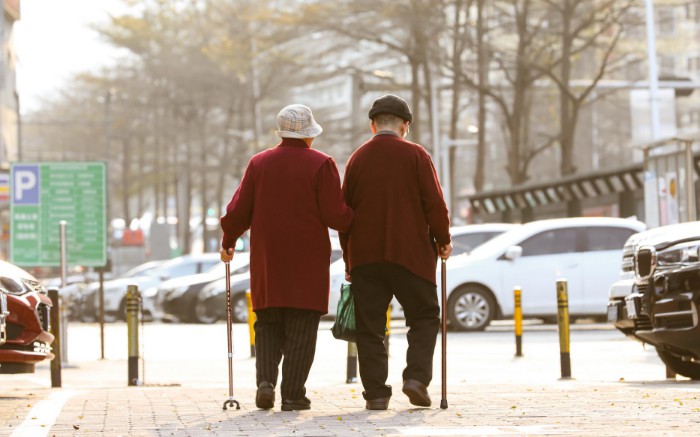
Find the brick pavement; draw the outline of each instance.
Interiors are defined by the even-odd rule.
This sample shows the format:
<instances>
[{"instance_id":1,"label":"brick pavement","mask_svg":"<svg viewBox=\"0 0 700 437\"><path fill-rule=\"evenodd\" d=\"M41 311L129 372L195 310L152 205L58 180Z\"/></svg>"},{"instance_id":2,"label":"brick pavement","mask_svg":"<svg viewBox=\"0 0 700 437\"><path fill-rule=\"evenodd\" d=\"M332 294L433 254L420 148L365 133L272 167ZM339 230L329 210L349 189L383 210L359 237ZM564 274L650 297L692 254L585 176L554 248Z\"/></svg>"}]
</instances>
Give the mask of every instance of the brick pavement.
<instances>
[{"instance_id":1,"label":"brick pavement","mask_svg":"<svg viewBox=\"0 0 700 437\"><path fill-rule=\"evenodd\" d=\"M308 387L313 409L303 412L280 412L278 403L273 411L257 411L254 406L254 359L235 358L236 399L241 403L241 410L221 410L228 393L223 359L175 360L179 351L159 362L154 358L148 372L151 386L125 387L126 360L86 361L64 371L64 389L48 389L48 367L40 366L34 376L0 376L0 437L11 436L331 436L585 435L697 435L700 422L700 384L686 379L666 380L654 352L610 332L574 333L572 357L575 380L558 381L556 334L551 332L528 333L525 359L513 359L510 334L488 333L453 337L447 410L439 410L440 384L439 371L430 390L435 406L429 409L413 408L398 387L405 348L405 336L393 339L389 378L396 391L387 412L365 411L360 384L344 384L338 380L345 370L343 343L321 338L320 349Z\"/></svg>"},{"instance_id":2,"label":"brick pavement","mask_svg":"<svg viewBox=\"0 0 700 437\"><path fill-rule=\"evenodd\" d=\"M563 381L550 384L464 384L454 388L448 396L449 409L412 407L401 393L394 395L388 412L364 411L358 385L337 385L311 391L312 410L301 412L281 412L278 404L274 410L260 411L254 408L252 389L243 389L236 393L242 409L223 411L221 407L227 396L226 388L141 387L96 389L78 389L65 404L56 422L48 431L48 435L65 436L325 436L508 435L698 435L697 427L700 422L700 385L692 382L621 382L597 384ZM1 399L0 413L5 421L0 427L0 436L10 435L27 418L38 399L46 396L51 389L28 390L18 389L9 403L7 397ZM439 394L431 388L434 403L439 405Z\"/></svg>"}]
</instances>

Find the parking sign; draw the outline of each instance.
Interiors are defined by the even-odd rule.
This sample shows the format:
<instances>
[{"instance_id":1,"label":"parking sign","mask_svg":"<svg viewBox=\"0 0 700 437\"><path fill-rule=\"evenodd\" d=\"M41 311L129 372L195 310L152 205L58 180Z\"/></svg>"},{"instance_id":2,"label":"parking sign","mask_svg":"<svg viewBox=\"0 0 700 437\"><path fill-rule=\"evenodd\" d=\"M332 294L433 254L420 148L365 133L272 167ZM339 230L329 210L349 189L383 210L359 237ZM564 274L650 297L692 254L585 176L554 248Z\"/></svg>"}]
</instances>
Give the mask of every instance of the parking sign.
<instances>
[{"instance_id":1,"label":"parking sign","mask_svg":"<svg viewBox=\"0 0 700 437\"><path fill-rule=\"evenodd\" d=\"M16 163L11 166L10 181L10 254L13 263L25 266L60 266L60 254L59 221L67 221L67 260L69 264L96 267L106 265L106 167L104 163L81 163Z\"/></svg>"}]
</instances>

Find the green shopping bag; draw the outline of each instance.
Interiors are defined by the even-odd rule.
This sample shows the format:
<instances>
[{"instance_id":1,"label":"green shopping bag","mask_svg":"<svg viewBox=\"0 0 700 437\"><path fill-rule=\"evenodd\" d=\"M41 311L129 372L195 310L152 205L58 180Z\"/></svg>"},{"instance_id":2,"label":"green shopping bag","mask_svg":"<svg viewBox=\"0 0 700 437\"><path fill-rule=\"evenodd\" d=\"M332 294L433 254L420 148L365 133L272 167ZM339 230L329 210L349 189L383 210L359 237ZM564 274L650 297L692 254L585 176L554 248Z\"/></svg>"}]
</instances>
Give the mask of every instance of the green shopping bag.
<instances>
[{"instance_id":1,"label":"green shopping bag","mask_svg":"<svg viewBox=\"0 0 700 437\"><path fill-rule=\"evenodd\" d=\"M331 329L333 336L337 339L354 342L356 334L356 327L355 306L350 284L343 284L341 287L341 295L338 304L335 322Z\"/></svg>"}]
</instances>

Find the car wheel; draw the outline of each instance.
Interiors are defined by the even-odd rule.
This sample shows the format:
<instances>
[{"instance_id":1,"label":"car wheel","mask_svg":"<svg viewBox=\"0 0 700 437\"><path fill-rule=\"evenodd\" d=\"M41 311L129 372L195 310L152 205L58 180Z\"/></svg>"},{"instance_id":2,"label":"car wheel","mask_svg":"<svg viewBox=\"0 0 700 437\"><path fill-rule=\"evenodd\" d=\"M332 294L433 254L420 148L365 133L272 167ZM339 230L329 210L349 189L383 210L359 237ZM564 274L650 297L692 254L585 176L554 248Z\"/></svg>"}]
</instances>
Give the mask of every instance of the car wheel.
<instances>
[{"instance_id":1,"label":"car wheel","mask_svg":"<svg viewBox=\"0 0 700 437\"><path fill-rule=\"evenodd\" d=\"M206 305L206 302L200 299L197 299L193 312L194 316L194 320L198 323L207 324L211 324L216 322L219 318L214 314L209 312Z\"/></svg>"},{"instance_id":2,"label":"car wheel","mask_svg":"<svg viewBox=\"0 0 700 437\"><path fill-rule=\"evenodd\" d=\"M458 331L480 331L485 329L494 317L495 313L495 302L490 292L481 287L475 286L465 286L459 288L452 293L448 301L447 311L448 315L448 319L452 328Z\"/></svg>"},{"instance_id":3,"label":"car wheel","mask_svg":"<svg viewBox=\"0 0 700 437\"><path fill-rule=\"evenodd\" d=\"M232 321L234 323L247 323L248 319L248 308L247 301L245 293L239 293L231 297Z\"/></svg>"},{"instance_id":4,"label":"car wheel","mask_svg":"<svg viewBox=\"0 0 700 437\"><path fill-rule=\"evenodd\" d=\"M678 374L695 380L700 380L700 363L689 361L685 361L679 356L664 350L657 348L657 352L660 358L669 369Z\"/></svg>"}]
</instances>

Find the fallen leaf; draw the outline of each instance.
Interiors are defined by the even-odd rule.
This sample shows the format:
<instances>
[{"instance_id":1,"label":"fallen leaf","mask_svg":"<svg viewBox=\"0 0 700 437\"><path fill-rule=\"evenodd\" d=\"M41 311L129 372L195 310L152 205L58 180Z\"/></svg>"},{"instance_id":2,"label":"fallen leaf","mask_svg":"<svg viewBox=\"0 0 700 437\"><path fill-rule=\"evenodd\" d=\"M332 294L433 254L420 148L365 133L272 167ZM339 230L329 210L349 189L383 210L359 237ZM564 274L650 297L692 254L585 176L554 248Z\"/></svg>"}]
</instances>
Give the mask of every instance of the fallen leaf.
<instances>
[{"instance_id":1,"label":"fallen leaf","mask_svg":"<svg viewBox=\"0 0 700 437\"><path fill-rule=\"evenodd\" d=\"M73 428L75 430L79 430L80 428L80 426L79 425L75 425L74 423Z\"/></svg>"},{"instance_id":2,"label":"fallen leaf","mask_svg":"<svg viewBox=\"0 0 700 437\"><path fill-rule=\"evenodd\" d=\"M337 417L338 422L339 421L342 421L343 420L342 417L338 416L340 417Z\"/></svg>"}]
</instances>

